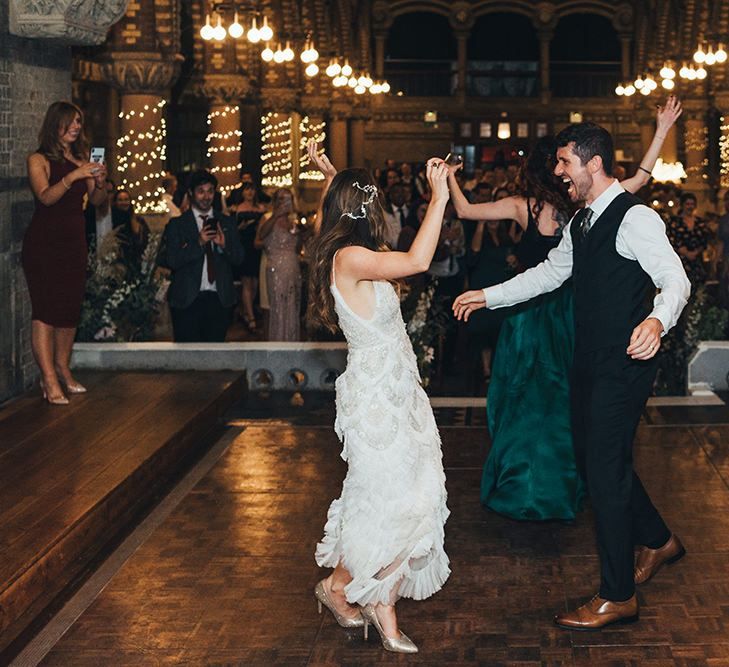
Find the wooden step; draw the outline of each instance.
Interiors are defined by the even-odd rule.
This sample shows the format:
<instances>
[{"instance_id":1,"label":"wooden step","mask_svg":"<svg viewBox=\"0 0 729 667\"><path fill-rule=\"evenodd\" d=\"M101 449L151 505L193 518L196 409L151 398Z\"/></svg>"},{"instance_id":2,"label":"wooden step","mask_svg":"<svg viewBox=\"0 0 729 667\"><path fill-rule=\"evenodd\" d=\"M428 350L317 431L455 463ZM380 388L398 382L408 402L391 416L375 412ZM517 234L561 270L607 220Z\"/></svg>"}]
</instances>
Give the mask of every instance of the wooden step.
<instances>
[{"instance_id":1,"label":"wooden step","mask_svg":"<svg viewBox=\"0 0 729 667\"><path fill-rule=\"evenodd\" d=\"M24 641L24 632L41 613L87 575L93 563L119 541L222 432L221 415L246 392L246 377L239 372L88 372L78 377L89 389L88 394L72 397L70 406L49 406L37 393L24 396L0 408L0 663Z\"/></svg>"}]
</instances>

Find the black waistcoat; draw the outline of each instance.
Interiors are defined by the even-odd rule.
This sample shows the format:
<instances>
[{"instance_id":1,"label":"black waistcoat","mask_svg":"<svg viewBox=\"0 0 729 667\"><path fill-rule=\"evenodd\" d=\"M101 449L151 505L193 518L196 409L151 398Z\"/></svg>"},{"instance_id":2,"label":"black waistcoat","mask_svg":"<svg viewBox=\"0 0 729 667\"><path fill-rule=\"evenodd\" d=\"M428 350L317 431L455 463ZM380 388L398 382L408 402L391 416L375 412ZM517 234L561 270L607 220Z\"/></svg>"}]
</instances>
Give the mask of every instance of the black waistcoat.
<instances>
[{"instance_id":1,"label":"black waistcoat","mask_svg":"<svg viewBox=\"0 0 729 667\"><path fill-rule=\"evenodd\" d=\"M639 198L625 191L616 197L594 223L584 240L578 224L571 225L573 248L573 275L575 330L575 351L587 352L613 346L627 346L633 330L650 312L646 297L653 285L650 278L637 261L624 258L616 250L617 233L627 211L633 206L643 204ZM579 213L575 222L582 217Z\"/></svg>"}]
</instances>

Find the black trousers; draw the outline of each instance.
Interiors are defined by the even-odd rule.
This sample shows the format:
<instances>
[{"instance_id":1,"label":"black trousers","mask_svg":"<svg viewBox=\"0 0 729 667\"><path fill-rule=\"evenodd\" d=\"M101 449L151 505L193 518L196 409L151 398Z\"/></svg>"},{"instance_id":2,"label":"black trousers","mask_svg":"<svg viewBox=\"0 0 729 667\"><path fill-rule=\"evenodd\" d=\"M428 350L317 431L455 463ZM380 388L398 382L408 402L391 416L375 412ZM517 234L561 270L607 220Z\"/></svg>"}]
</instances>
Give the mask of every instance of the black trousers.
<instances>
[{"instance_id":1,"label":"black trousers","mask_svg":"<svg viewBox=\"0 0 729 667\"><path fill-rule=\"evenodd\" d=\"M172 322L175 342L224 342L227 330L231 321L232 307L222 307L217 293L213 291L201 291L194 301L186 308L177 308L171 307Z\"/></svg>"},{"instance_id":2,"label":"black trousers","mask_svg":"<svg viewBox=\"0 0 729 667\"><path fill-rule=\"evenodd\" d=\"M655 358L648 361L635 361L625 354L625 345L588 352L575 351L571 389L573 438L577 462L586 480L594 511L601 572L600 596L611 601L625 601L634 594L634 545L644 545L656 548L663 545L670 537L670 531L652 503L633 468L633 441L642 411L651 392L657 367Z\"/></svg>"}]
</instances>

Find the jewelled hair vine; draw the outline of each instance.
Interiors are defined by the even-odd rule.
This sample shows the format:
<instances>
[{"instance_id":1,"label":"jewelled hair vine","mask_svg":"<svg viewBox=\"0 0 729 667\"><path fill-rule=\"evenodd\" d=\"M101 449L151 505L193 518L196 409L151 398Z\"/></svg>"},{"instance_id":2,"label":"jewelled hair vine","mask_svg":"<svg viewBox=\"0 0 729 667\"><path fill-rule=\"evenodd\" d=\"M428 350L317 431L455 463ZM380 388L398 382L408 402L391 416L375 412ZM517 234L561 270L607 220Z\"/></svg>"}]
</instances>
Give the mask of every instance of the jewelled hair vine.
<instances>
[{"instance_id":1,"label":"jewelled hair vine","mask_svg":"<svg viewBox=\"0 0 729 667\"><path fill-rule=\"evenodd\" d=\"M361 186L358 182L354 182L352 186L365 193L367 197L362 203L359 209L359 215L355 214L355 212L346 212L343 214L353 219L361 219L366 217L366 206L372 203L372 202L377 195L377 187L373 185L369 185Z\"/></svg>"}]
</instances>

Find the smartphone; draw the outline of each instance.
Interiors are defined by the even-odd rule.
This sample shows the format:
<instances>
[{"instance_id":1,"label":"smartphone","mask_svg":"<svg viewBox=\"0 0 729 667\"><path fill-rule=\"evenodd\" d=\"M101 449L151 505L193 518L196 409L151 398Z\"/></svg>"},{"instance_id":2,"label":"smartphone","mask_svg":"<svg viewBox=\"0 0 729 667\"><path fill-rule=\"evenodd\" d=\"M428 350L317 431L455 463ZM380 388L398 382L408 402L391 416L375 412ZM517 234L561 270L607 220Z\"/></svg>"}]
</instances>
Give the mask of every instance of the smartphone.
<instances>
[{"instance_id":1,"label":"smartphone","mask_svg":"<svg viewBox=\"0 0 729 667\"><path fill-rule=\"evenodd\" d=\"M105 151L105 147L92 147L90 154L90 162L102 164L104 161Z\"/></svg>"},{"instance_id":2,"label":"smartphone","mask_svg":"<svg viewBox=\"0 0 729 667\"><path fill-rule=\"evenodd\" d=\"M212 231L217 231L217 220L214 218L209 218L205 223L205 227Z\"/></svg>"}]
</instances>

